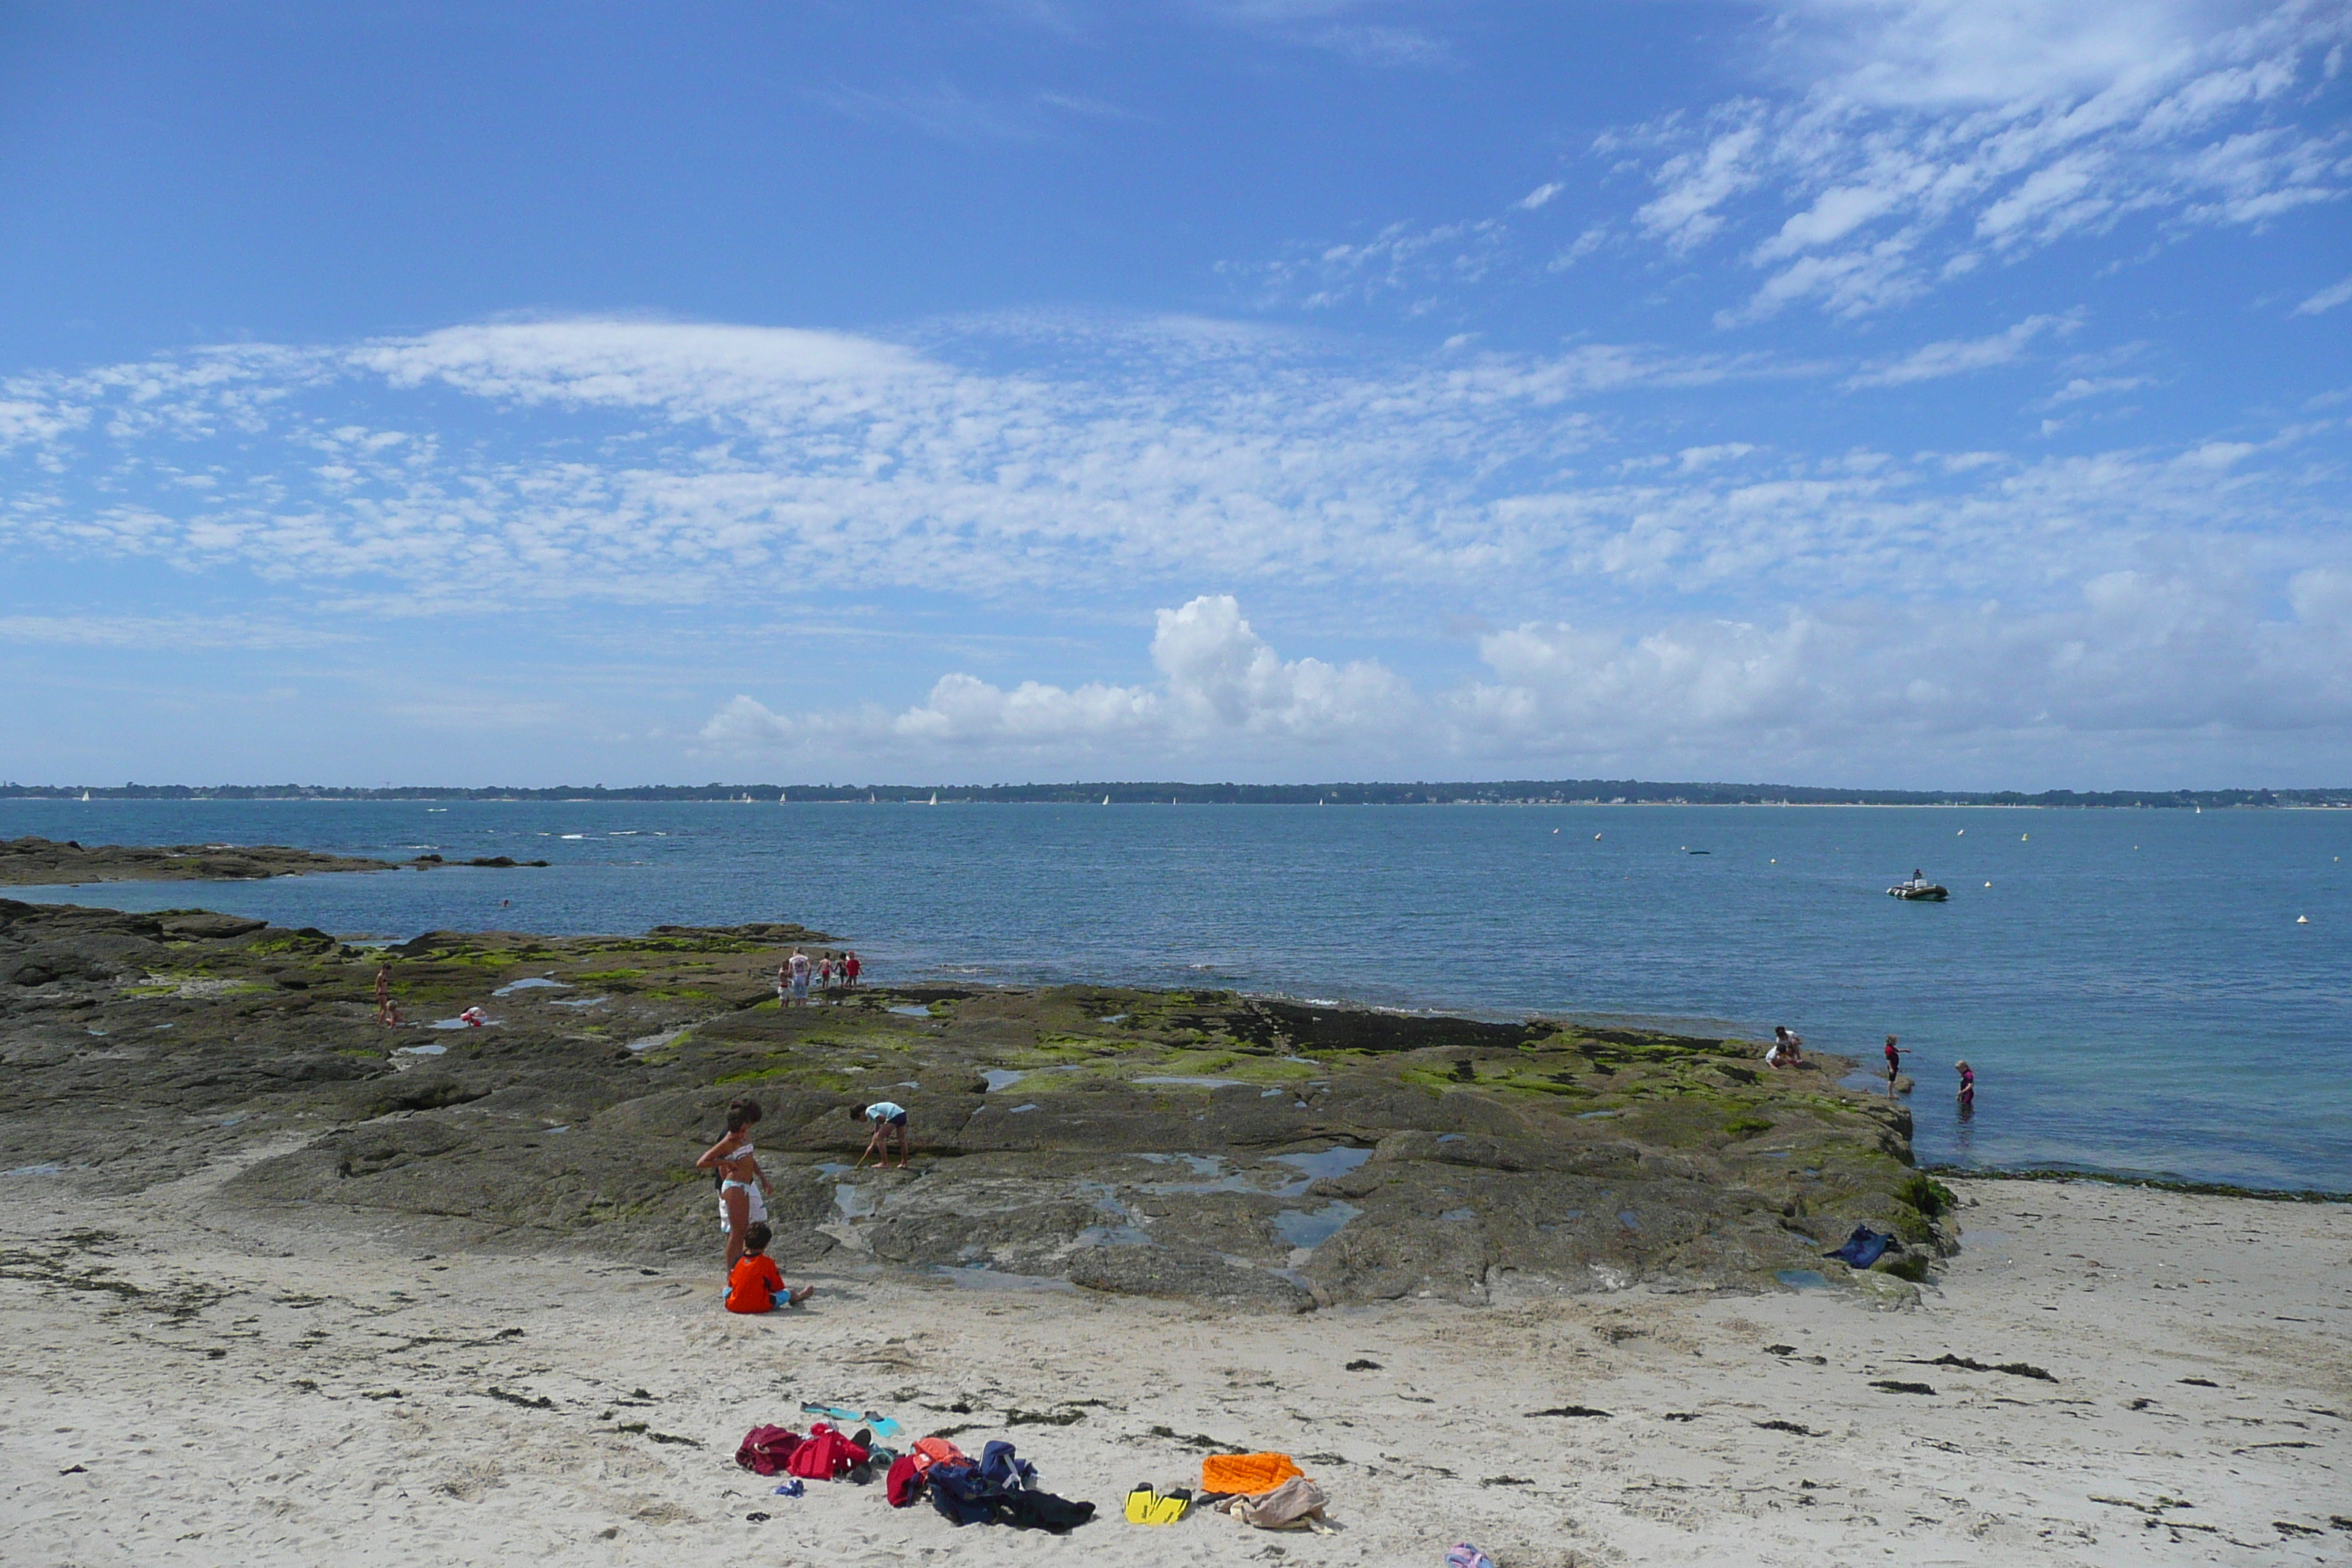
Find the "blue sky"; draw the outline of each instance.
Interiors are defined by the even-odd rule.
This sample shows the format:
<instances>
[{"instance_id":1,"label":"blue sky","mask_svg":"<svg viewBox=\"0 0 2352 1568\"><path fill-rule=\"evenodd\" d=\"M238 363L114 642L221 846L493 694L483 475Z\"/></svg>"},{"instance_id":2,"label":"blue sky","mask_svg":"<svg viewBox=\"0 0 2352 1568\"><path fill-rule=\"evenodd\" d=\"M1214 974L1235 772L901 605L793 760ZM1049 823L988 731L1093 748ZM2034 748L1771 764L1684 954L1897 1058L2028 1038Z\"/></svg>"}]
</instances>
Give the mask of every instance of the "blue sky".
<instances>
[{"instance_id":1,"label":"blue sky","mask_svg":"<svg viewBox=\"0 0 2352 1568\"><path fill-rule=\"evenodd\" d=\"M0 7L0 777L29 781L635 782L1633 775L2027 788L2352 782L2352 10L2338 5L2123 0L1813 0L1501 6L1306 0L954 5Z\"/></svg>"}]
</instances>

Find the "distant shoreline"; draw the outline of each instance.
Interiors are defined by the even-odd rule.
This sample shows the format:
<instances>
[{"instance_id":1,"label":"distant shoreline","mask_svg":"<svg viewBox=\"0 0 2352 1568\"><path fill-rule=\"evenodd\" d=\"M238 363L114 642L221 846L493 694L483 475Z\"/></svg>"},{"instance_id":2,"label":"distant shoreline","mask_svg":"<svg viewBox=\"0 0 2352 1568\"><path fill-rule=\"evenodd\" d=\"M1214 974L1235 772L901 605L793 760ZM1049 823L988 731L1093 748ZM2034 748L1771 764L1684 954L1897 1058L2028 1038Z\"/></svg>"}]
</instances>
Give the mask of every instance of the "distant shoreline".
<instances>
[{"instance_id":1,"label":"distant shoreline","mask_svg":"<svg viewBox=\"0 0 2352 1568\"><path fill-rule=\"evenodd\" d=\"M1355 783L1293 785L1159 782L1106 782L1009 785L780 784L502 787L128 784L115 787L0 784L0 801L106 802L636 804L1463 805L1575 806L1611 805L1864 806L1915 808L2116 809L2352 809L2352 786L2330 788L2074 792L1853 790L1799 785L1588 780L1477 782Z\"/></svg>"}]
</instances>

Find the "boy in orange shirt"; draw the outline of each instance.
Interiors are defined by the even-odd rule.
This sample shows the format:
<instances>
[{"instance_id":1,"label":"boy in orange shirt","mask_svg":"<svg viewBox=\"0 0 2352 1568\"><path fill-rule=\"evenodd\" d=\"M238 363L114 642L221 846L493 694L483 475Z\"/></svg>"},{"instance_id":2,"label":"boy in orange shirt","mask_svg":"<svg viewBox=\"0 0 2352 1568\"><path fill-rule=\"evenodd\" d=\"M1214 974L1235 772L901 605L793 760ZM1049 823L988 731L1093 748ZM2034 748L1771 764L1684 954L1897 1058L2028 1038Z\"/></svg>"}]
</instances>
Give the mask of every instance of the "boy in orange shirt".
<instances>
[{"instance_id":1,"label":"boy in orange shirt","mask_svg":"<svg viewBox=\"0 0 2352 1568\"><path fill-rule=\"evenodd\" d=\"M764 1254L772 1238L772 1228L764 1222L756 1222L747 1227L744 1254L730 1274L726 1306L729 1310L740 1313L765 1313L779 1305L797 1305L813 1294L813 1285L788 1292L775 1263Z\"/></svg>"}]
</instances>

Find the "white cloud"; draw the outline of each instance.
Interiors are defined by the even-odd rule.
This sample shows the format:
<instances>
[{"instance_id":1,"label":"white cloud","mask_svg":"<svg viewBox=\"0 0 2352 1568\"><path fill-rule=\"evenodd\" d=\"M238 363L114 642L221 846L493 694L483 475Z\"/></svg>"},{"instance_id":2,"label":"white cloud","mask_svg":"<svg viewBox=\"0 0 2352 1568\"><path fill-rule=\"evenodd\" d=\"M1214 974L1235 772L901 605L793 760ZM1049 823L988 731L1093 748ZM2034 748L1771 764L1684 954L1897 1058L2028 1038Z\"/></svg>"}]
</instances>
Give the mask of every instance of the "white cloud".
<instances>
[{"instance_id":1,"label":"white cloud","mask_svg":"<svg viewBox=\"0 0 2352 1568\"><path fill-rule=\"evenodd\" d=\"M2304 300L2297 306L2294 313L2300 315L2319 315L2352 300L2352 277L2317 291Z\"/></svg>"},{"instance_id":2,"label":"white cloud","mask_svg":"<svg viewBox=\"0 0 2352 1568\"><path fill-rule=\"evenodd\" d=\"M2164 0L1792 0L1780 7L1778 71L1796 89L1782 98L1741 98L1700 117L1678 115L1601 139L1605 152L1645 152L1655 194L1635 215L1641 228L1679 256L1734 231L1769 226L1747 258L1771 274L1742 308L1723 312L1725 325L1761 320L1801 300L1847 317L1897 306L1994 258L2012 258L2144 214L2173 234L2210 226L2257 226L2304 205L2341 200L2351 184L2338 132L2298 124L2324 51L2352 35L2352 12L2298 0L2263 5Z\"/></svg>"},{"instance_id":3,"label":"white cloud","mask_svg":"<svg viewBox=\"0 0 2352 1568\"><path fill-rule=\"evenodd\" d=\"M1533 623L1485 637L1480 648L1495 677L1450 693L1447 710L1465 749L1570 758L1737 755L1717 776L1767 776L1778 763L1915 745L1948 759L1968 746L2042 745L2050 757L2085 742L2322 730L2344 756L2352 726L2352 574L2336 567L2297 575L2286 615L2267 614L2255 584L2218 562L2206 573L2117 570L2082 583L2074 603L2027 612L1999 604L1806 606L1770 622L1687 619L1633 633Z\"/></svg>"},{"instance_id":4,"label":"white cloud","mask_svg":"<svg viewBox=\"0 0 2352 1568\"><path fill-rule=\"evenodd\" d=\"M2154 378L2147 376L2087 377L2078 376L2072 379L2036 406L2047 409L2095 397L2116 395L2154 384Z\"/></svg>"},{"instance_id":5,"label":"white cloud","mask_svg":"<svg viewBox=\"0 0 2352 1568\"><path fill-rule=\"evenodd\" d=\"M2030 754L2055 762L2084 744L2242 743L2250 737L2302 733L2352 754L2352 565L2299 572L2273 608L2253 580L2219 562L2113 570L2081 581L2069 599L2035 610L1999 603L1801 605L1766 621L1684 616L1611 626L1532 621L1478 638L1486 676L1423 694L1381 664L1284 660L1251 632L1231 596L1204 596L1158 616L1158 685L997 686L961 673L940 678L924 702L901 711L780 713L739 695L702 726L701 741L715 752L794 754L844 766L986 768L1022 763L1067 772L1242 767L1276 758L1295 776L1331 776L1347 766L1412 756L1422 764L1569 773L1703 766L1710 776L1779 777L1832 758Z\"/></svg>"},{"instance_id":6,"label":"white cloud","mask_svg":"<svg viewBox=\"0 0 2352 1568\"><path fill-rule=\"evenodd\" d=\"M97 613L70 615L0 615L0 640L53 647L106 647L147 651L267 650L320 647L359 641L352 632L310 626L289 619L274 621L249 616L144 616Z\"/></svg>"},{"instance_id":7,"label":"white cloud","mask_svg":"<svg viewBox=\"0 0 2352 1568\"><path fill-rule=\"evenodd\" d=\"M734 698L703 726L700 738L711 747L731 751L855 747L868 754L1044 754L1071 760L1113 748L1163 756L1273 742L1286 752L1337 742L1360 743L1386 725L1394 731L1416 716L1420 703L1405 681L1375 662L1332 665L1311 658L1286 661L1252 630L1232 595L1202 595L1174 610L1160 610L1150 656L1162 681L1150 687L1090 683L1071 689L1028 680L1009 690L961 672L940 678L922 704L898 712L779 714L746 695Z\"/></svg>"},{"instance_id":8,"label":"white cloud","mask_svg":"<svg viewBox=\"0 0 2352 1568\"><path fill-rule=\"evenodd\" d=\"M2280 540L2321 538L2346 522L2319 468L2289 464L2286 434L2225 468L2156 449L2042 463L1851 453L1712 465L1749 442L1634 444L1595 411L1622 389L1718 386L1776 366L1591 344L1546 357L1459 350L1422 358L1339 362L1284 335L1188 322L982 326L932 351L819 331L590 321L468 328L342 349L194 359L90 373L67 390L94 409L91 421L19 462L0 515L0 544L70 560L145 556L197 574L226 572L405 613L598 602L705 605L945 586L972 604L1117 600L1212 579L1323 595L1405 617L1429 595L1506 594L1528 605L1612 580L1655 592L1885 592L2008 570L2051 581L2055 550L2113 564L2149 531L2257 528ZM2018 359L2068 323L2044 315L1984 339L1949 341L1863 372L1863 384L1900 384ZM1608 472L1674 469L1672 483L1611 483L1572 471L1602 447ZM956 360L1001 356L1011 345L1033 368L983 373Z\"/></svg>"},{"instance_id":9,"label":"white cloud","mask_svg":"<svg viewBox=\"0 0 2352 1568\"><path fill-rule=\"evenodd\" d=\"M1521 210L1535 211L1548 205L1565 189L1565 185L1558 182L1549 182L1538 186L1514 205Z\"/></svg>"},{"instance_id":10,"label":"white cloud","mask_svg":"<svg viewBox=\"0 0 2352 1568\"><path fill-rule=\"evenodd\" d=\"M115 562L150 563L270 612L230 630L173 623L167 598L90 621L21 602L0 633L20 645L71 636L103 646L272 647L270 618L329 634L427 613L486 627L615 625L598 606L646 606L631 626L689 627L718 648L810 616L890 629L894 674L864 689L929 692L866 711L734 703L709 720L706 745L779 745L814 754L1185 762L1433 767L1437 759L1618 755L1780 724L1812 747L1863 732L1837 714L1895 714L1893 672L1962 693L1939 712L1979 712L1983 734L2031 724L2001 692L2032 688L2070 725L2151 702L2155 669L2189 693L2237 692L2266 723L2326 726L2340 680L2322 657L2352 552L2339 420L2037 460L1982 449L1806 451L1752 407L1702 441L1686 414L1644 423L1608 400L1622 390L1719 385L1773 367L1591 343L1558 354L1338 355L1314 339L1212 322L1094 322L1065 317L936 327L924 347L824 332L612 321L513 323L338 348L190 355L98 371L15 395L91 410L89 419L1 460L0 549L14 566L89 577ZM1150 679L1002 680L937 647L970 631L971 616L1064 628L1131 617L1158 604ZM1867 385L1897 385L2029 358L2068 325L2044 315L1865 368ZM1397 672L1439 626L1514 626L1485 646L1493 678L1419 693ZM1279 655L1205 579L1304 629L1381 641L1380 663ZM2072 360L2057 404L2128 389L2108 359ZM2302 710L2258 687L2307 670ZM2184 631L2152 651L2131 639L2165 616ZM2073 672L2038 688L2021 673L2034 660Z\"/></svg>"},{"instance_id":11,"label":"white cloud","mask_svg":"<svg viewBox=\"0 0 2352 1568\"><path fill-rule=\"evenodd\" d=\"M2076 318L2044 315L2032 316L2001 332L1973 340L1948 340L1927 344L1901 358L1874 365L1848 378L1844 384L1849 389L1900 385L2015 363L2022 357L2035 339L2046 331L2063 335L2076 329Z\"/></svg>"}]
</instances>

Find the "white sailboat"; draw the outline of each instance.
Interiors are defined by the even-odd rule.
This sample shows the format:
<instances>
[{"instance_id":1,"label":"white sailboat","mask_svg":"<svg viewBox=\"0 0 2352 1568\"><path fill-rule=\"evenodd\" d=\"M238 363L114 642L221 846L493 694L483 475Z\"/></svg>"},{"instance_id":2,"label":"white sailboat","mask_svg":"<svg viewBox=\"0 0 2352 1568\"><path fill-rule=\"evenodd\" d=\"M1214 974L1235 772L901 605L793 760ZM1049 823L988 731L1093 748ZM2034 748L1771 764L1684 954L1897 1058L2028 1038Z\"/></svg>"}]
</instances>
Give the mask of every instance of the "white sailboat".
<instances>
[{"instance_id":1,"label":"white sailboat","mask_svg":"<svg viewBox=\"0 0 2352 1568\"><path fill-rule=\"evenodd\" d=\"M1102 805L1106 806L1111 804L1111 797L1108 793L1103 798Z\"/></svg>"},{"instance_id":2,"label":"white sailboat","mask_svg":"<svg viewBox=\"0 0 2352 1568\"><path fill-rule=\"evenodd\" d=\"M930 796L928 804L931 805L935 806L939 804L936 791Z\"/></svg>"},{"instance_id":3,"label":"white sailboat","mask_svg":"<svg viewBox=\"0 0 2352 1568\"><path fill-rule=\"evenodd\" d=\"M90 802L91 796L87 789L81 795L79 798L80 802L87 803Z\"/></svg>"}]
</instances>

